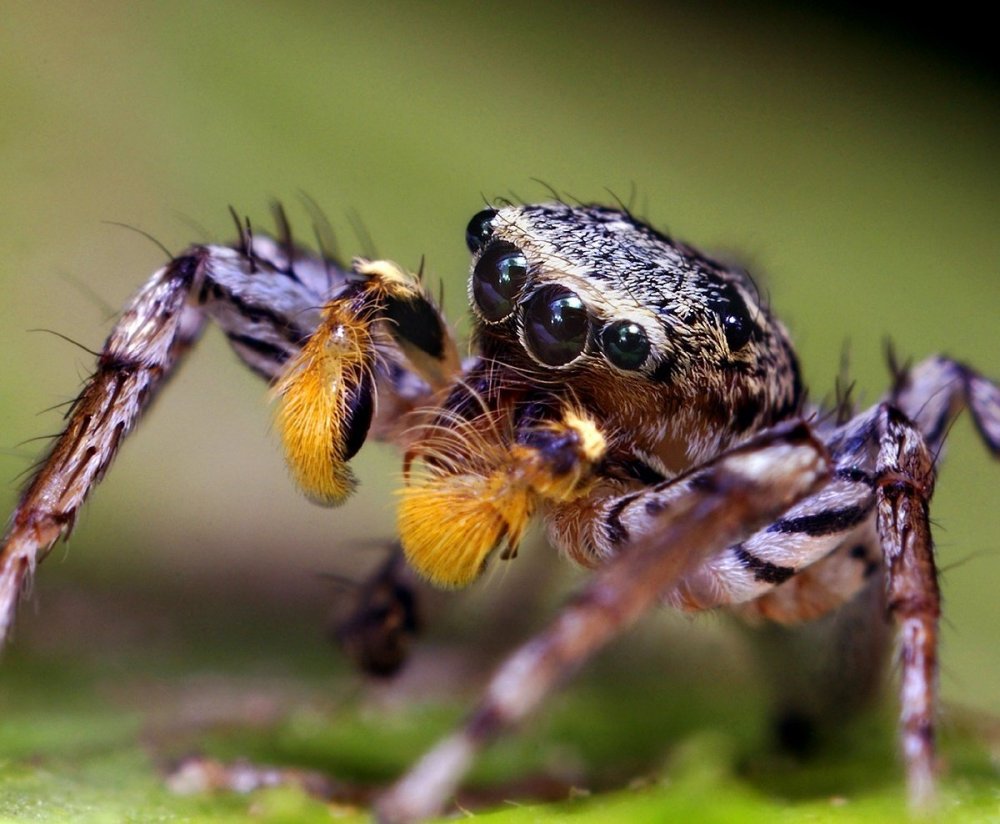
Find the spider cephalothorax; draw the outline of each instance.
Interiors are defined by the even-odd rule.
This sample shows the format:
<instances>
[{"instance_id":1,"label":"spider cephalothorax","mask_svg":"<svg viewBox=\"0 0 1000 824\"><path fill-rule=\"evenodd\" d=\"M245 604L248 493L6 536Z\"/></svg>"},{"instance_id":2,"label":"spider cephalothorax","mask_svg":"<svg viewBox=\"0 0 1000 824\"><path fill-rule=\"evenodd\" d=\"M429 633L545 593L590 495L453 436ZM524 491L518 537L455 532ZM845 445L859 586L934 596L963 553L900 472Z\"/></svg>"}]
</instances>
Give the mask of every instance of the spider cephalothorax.
<instances>
[{"instance_id":1,"label":"spider cephalothorax","mask_svg":"<svg viewBox=\"0 0 1000 824\"><path fill-rule=\"evenodd\" d=\"M253 235L245 225L235 246L195 245L156 273L125 309L51 451L24 492L0 550L0 641L7 635L18 596L35 565L70 528L85 498L107 469L124 437L210 318L221 327L244 363L273 384L278 427L293 476L306 493L321 503L337 503L355 488L348 462L369 436L393 442L403 451L406 481L399 503L398 532L403 551L415 570L440 585L461 586L476 578L495 554L511 558L531 517L542 515L553 543L581 564L600 568L592 583L549 630L524 647L500 670L474 717L384 798L380 814L393 821L419 818L437 809L479 747L536 705L561 677L656 601L689 610L738 605L743 612L790 623L824 615L884 575L885 606L901 627L902 741L912 802L926 805L934 789L933 721L939 603L928 517L935 464L951 418L966 405L990 449L1000 453L1000 388L960 363L939 356L895 372L893 386L880 403L862 412L841 408L836 418L807 405L789 338L744 273L718 263L618 210L558 203L482 210L465 232L473 257L469 291L478 353L462 363L445 320L419 277L388 261L355 260L350 268L294 245L282 212L280 241ZM395 669L416 623L410 603L402 610L382 609L350 633L355 648L374 626L394 626L395 642L375 656L353 648L354 657L384 671Z\"/></svg>"},{"instance_id":2,"label":"spider cephalothorax","mask_svg":"<svg viewBox=\"0 0 1000 824\"><path fill-rule=\"evenodd\" d=\"M524 370L526 384L554 385L556 394L570 390L611 431L621 432L625 449L643 451L670 475L766 426L793 415L800 405L802 393L796 361L785 331L761 302L750 278L674 241L618 210L558 204L482 211L474 218L467 235L476 258L469 287L483 358Z\"/></svg>"}]
</instances>

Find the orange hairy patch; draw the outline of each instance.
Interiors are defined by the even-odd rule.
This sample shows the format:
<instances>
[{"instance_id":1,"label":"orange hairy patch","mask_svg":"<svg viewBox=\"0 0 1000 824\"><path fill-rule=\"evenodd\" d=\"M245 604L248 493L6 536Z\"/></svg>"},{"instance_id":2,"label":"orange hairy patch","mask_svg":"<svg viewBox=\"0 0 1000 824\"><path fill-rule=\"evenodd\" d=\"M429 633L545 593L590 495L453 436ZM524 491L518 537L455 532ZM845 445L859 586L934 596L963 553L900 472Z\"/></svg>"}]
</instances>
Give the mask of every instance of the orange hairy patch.
<instances>
[{"instance_id":1,"label":"orange hairy patch","mask_svg":"<svg viewBox=\"0 0 1000 824\"><path fill-rule=\"evenodd\" d=\"M575 458L566 467L543 449L513 442L509 418L496 412L429 431L418 449L407 456L407 467L414 457L422 460L422 468L402 491L398 514L399 536L408 560L415 570L436 585L456 588L468 584L481 573L490 554L505 540L511 558L538 504L544 500L563 502L574 500L591 488L593 467L607 449L604 438L590 419L568 408L560 420L543 425L557 435L573 434L575 441Z\"/></svg>"},{"instance_id":2,"label":"orange hairy patch","mask_svg":"<svg viewBox=\"0 0 1000 824\"><path fill-rule=\"evenodd\" d=\"M465 586L480 575L488 557L504 538L510 547L516 547L534 511L536 496L529 488L512 482L505 471L500 470L488 476L465 474L429 476L402 489L398 515L398 526L401 542L408 561L417 572L438 586L453 588Z\"/></svg>"},{"instance_id":3,"label":"orange hairy patch","mask_svg":"<svg viewBox=\"0 0 1000 824\"><path fill-rule=\"evenodd\" d=\"M425 429L419 446L407 454L404 466L408 484L399 492L398 527L400 541L409 562L418 573L436 585L451 588L465 586L480 575L490 555L504 539L510 548L515 549L534 511L537 496L510 463L509 444L512 438L509 417L495 412L486 412L473 420L454 419Z\"/></svg>"},{"instance_id":4,"label":"orange hairy patch","mask_svg":"<svg viewBox=\"0 0 1000 824\"><path fill-rule=\"evenodd\" d=\"M345 443L351 412L350 403L371 379L370 364L365 353L373 352L367 322L331 305L324 308L324 319L275 387L273 395L278 400L275 421L283 443L286 460L295 481L312 500L325 505L339 504L353 491L356 481L345 460Z\"/></svg>"}]
</instances>

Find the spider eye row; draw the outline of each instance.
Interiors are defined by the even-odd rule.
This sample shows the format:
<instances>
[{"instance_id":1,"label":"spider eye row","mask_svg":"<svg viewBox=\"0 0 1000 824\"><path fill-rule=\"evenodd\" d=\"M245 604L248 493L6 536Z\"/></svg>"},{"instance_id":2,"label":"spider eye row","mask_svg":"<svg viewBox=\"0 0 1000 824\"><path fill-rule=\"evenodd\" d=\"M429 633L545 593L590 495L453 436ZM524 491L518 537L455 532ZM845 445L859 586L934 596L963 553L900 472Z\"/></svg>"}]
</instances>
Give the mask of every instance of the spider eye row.
<instances>
[{"instance_id":1,"label":"spider eye row","mask_svg":"<svg viewBox=\"0 0 1000 824\"><path fill-rule=\"evenodd\" d=\"M508 320L519 309L522 313L523 344L539 363L556 367L569 365L582 356L592 342L612 365L624 371L637 371L648 361L651 346L647 333L640 324L626 319L611 321L598 330L584 303L576 293L563 286L551 283L542 285L520 300L528 280L528 262L523 252L510 242L491 239L496 210L486 209L472 217L466 231L467 244L473 253L481 253L475 265L471 283L472 295L479 313L487 324L497 324ZM756 328L745 303L733 284L723 283L710 297L707 307L720 326L730 352L737 352L749 342Z\"/></svg>"},{"instance_id":2,"label":"spider eye row","mask_svg":"<svg viewBox=\"0 0 1000 824\"><path fill-rule=\"evenodd\" d=\"M522 306L524 345L538 361L549 366L566 366L583 355L593 337L593 323L584 303L575 292L556 284L543 284L522 302L518 301L527 280L527 261L523 253L512 244L504 241L495 241L485 248L475 266L472 279L472 294L482 319L491 324L506 321ZM637 370L646 360L651 347L645 332L638 324L628 321L614 321L603 328L598 338L605 355L612 364L624 370ZM468 244L475 251L488 236L488 222L491 217L488 210L473 218L467 231Z\"/></svg>"}]
</instances>

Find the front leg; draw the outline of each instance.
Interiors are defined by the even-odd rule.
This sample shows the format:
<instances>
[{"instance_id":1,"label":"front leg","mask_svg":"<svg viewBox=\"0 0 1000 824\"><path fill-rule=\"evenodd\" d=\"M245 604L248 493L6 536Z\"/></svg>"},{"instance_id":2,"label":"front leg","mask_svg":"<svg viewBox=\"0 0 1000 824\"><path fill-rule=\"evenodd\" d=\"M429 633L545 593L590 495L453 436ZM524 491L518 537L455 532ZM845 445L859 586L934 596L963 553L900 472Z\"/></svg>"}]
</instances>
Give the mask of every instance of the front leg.
<instances>
[{"instance_id":1,"label":"front leg","mask_svg":"<svg viewBox=\"0 0 1000 824\"><path fill-rule=\"evenodd\" d=\"M886 403L880 409L876 493L877 527L885 558L887 607L899 624L901 679L901 740L906 769L909 800L913 809L924 809L933 804L935 793L935 766L934 713L937 701L937 657L940 599L928 513L934 482L933 460L922 435L903 413Z\"/></svg>"},{"instance_id":2,"label":"front leg","mask_svg":"<svg viewBox=\"0 0 1000 824\"><path fill-rule=\"evenodd\" d=\"M70 531L81 505L110 465L121 443L183 355L199 337L205 317L187 304L191 294L200 284L208 255L196 253L176 259L157 273L134 298L105 344L93 376L67 413L67 424L21 497L0 550L0 647L12 625L18 597L36 566L45 557L57 539Z\"/></svg>"}]
</instances>

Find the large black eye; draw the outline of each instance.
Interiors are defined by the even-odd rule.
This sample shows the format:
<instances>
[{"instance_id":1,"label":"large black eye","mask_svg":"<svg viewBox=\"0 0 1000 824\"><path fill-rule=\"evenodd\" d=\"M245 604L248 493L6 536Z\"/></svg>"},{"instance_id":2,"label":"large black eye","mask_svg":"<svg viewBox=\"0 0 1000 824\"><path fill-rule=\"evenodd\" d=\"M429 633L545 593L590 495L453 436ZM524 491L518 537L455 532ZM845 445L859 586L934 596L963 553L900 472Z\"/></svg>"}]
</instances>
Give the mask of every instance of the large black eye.
<instances>
[{"instance_id":1,"label":"large black eye","mask_svg":"<svg viewBox=\"0 0 1000 824\"><path fill-rule=\"evenodd\" d=\"M645 362L650 350L650 343L642 327L635 323L625 320L621 320L608 325L604 330L601 336L602 347L608 360L614 365L623 370L636 370Z\"/></svg>"},{"instance_id":2,"label":"large black eye","mask_svg":"<svg viewBox=\"0 0 1000 824\"><path fill-rule=\"evenodd\" d=\"M525 341L532 354L543 363L553 366L567 365L583 353L589 336L590 321L583 303L576 294L560 286L549 285L541 288L532 296L525 311L524 324Z\"/></svg>"},{"instance_id":3,"label":"large black eye","mask_svg":"<svg viewBox=\"0 0 1000 824\"><path fill-rule=\"evenodd\" d=\"M525 257L514 245L504 242L497 242L487 248L476 264L473 272L472 283L473 296L485 320L493 323L501 321L508 317L514 309L514 301L524 284L527 272L527 262Z\"/></svg>"},{"instance_id":4,"label":"large black eye","mask_svg":"<svg viewBox=\"0 0 1000 824\"><path fill-rule=\"evenodd\" d=\"M496 209L485 209L473 216L466 228L466 240L469 250L474 253L480 251L493 233L492 220L498 214Z\"/></svg>"},{"instance_id":5,"label":"large black eye","mask_svg":"<svg viewBox=\"0 0 1000 824\"><path fill-rule=\"evenodd\" d=\"M746 304L733 285L726 283L720 290L709 302L709 309L719 317L728 345L730 353L738 351L750 340L755 328Z\"/></svg>"}]
</instances>

